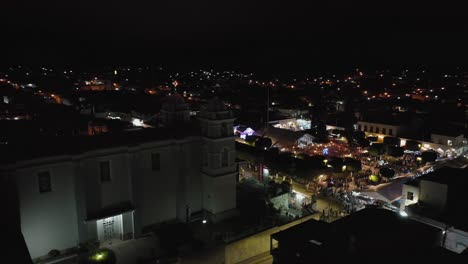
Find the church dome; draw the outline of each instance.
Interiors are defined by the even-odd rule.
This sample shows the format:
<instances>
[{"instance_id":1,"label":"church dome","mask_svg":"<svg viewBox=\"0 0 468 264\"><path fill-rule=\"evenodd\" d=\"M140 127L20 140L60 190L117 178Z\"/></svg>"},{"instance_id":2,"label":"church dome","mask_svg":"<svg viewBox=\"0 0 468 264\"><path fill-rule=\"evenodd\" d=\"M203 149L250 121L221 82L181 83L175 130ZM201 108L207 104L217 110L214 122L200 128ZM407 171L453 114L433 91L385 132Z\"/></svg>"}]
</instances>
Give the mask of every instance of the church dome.
<instances>
[{"instance_id":1,"label":"church dome","mask_svg":"<svg viewBox=\"0 0 468 264\"><path fill-rule=\"evenodd\" d=\"M218 112L227 111L227 108L224 102L219 99L219 98L216 97L208 101L208 103L206 107L206 111L211 112Z\"/></svg>"},{"instance_id":2,"label":"church dome","mask_svg":"<svg viewBox=\"0 0 468 264\"><path fill-rule=\"evenodd\" d=\"M188 107L183 97L178 93L174 93L173 95L167 96L162 106L162 109L166 111L181 111L188 110Z\"/></svg>"}]
</instances>

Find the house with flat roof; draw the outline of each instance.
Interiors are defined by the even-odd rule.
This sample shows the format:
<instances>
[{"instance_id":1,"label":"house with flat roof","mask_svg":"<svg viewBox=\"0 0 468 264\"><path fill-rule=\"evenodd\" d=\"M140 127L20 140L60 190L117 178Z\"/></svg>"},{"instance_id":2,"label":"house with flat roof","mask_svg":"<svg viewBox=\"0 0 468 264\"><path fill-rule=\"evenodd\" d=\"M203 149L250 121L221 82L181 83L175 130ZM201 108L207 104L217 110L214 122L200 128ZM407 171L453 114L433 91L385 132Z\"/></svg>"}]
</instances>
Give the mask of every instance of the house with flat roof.
<instances>
[{"instance_id":1,"label":"house with flat roof","mask_svg":"<svg viewBox=\"0 0 468 264\"><path fill-rule=\"evenodd\" d=\"M440 247L443 234L441 230L401 215L389 210L367 208L330 223L314 220L310 220L287 229L271 235L271 253L275 263L341 263L356 260L360 263L370 263L379 260L388 263L394 262L403 263L419 263L427 260L440 258L448 261L457 259L458 255Z\"/></svg>"},{"instance_id":2,"label":"house with flat roof","mask_svg":"<svg viewBox=\"0 0 468 264\"><path fill-rule=\"evenodd\" d=\"M410 217L439 228L444 234L442 245L446 248L455 252L459 253L468 248L468 214L468 205L465 201L466 189L468 186L468 168L457 168L443 167L404 184L402 190L401 209L406 211Z\"/></svg>"}]
</instances>

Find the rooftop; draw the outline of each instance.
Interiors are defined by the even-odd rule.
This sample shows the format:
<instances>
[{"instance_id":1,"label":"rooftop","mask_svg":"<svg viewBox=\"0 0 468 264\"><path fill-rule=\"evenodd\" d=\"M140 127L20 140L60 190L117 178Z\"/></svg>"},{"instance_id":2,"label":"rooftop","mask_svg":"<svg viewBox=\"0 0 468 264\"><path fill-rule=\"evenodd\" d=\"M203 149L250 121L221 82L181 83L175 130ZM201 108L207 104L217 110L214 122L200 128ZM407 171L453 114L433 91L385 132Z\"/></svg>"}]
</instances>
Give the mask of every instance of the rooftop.
<instances>
[{"instance_id":1,"label":"rooftop","mask_svg":"<svg viewBox=\"0 0 468 264\"><path fill-rule=\"evenodd\" d=\"M337 264L339 259L360 258L370 258L374 256L382 256L383 251L391 255L385 254L386 258L401 258L401 255L425 256L427 252L438 248L442 234L439 229L402 216L390 210L367 208L331 223L310 220L270 236L279 242L279 251L272 252L281 258L294 262L291 258L299 256L306 264L310 260L318 260L324 258Z\"/></svg>"},{"instance_id":2,"label":"rooftop","mask_svg":"<svg viewBox=\"0 0 468 264\"><path fill-rule=\"evenodd\" d=\"M182 139L189 136L199 136L199 131L196 123L190 123L181 129L180 127L172 128L144 128L133 131L128 131L91 136L46 136L26 137L10 141L6 144L0 144L0 156L5 157L1 159L0 163L5 164L11 164L19 161L32 159L65 155L74 155L81 154L87 151L117 147L130 146L135 146L139 144L156 141L175 139Z\"/></svg>"},{"instance_id":3,"label":"rooftop","mask_svg":"<svg viewBox=\"0 0 468 264\"><path fill-rule=\"evenodd\" d=\"M454 185L459 185L459 184L467 186L468 184L468 167L463 169L459 168L445 167L441 167L443 168L438 169L419 178L421 181L424 180L443 184Z\"/></svg>"},{"instance_id":4,"label":"rooftop","mask_svg":"<svg viewBox=\"0 0 468 264\"><path fill-rule=\"evenodd\" d=\"M409 211L417 215L423 216L449 224L459 229L468 231L468 215L465 214L468 209L468 206L464 200L460 199L466 192L466 186L468 186L468 167L463 169L459 168L443 167L442 168L434 171L419 178L420 181L428 181L448 185L448 191L445 206L441 210L433 209L430 205L430 203L424 203L424 200L408 207Z\"/></svg>"}]
</instances>

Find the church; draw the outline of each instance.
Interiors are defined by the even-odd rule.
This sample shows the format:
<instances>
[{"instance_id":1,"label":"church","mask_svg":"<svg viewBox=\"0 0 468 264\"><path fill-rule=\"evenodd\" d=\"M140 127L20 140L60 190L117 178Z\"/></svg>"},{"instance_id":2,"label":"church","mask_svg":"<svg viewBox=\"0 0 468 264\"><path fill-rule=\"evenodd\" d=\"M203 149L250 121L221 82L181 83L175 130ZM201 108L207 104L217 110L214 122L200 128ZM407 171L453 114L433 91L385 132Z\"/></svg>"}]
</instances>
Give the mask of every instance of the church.
<instances>
[{"instance_id":1,"label":"church","mask_svg":"<svg viewBox=\"0 0 468 264\"><path fill-rule=\"evenodd\" d=\"M201 215L211 221L219 221L232 215L236 209L236 186L238 171L236 162L232 112L218 99L209 100L199 113L196 121L191 120L188 106L180 94L174 93L166 98L160 113L161 127L144 129L117 134L109 134L85 137L54 138L30 141L25 140L24 146L10 153L10 161L4 161L0 167L2 175L16 182L21 229L31 256L34 259L48 254L51 249L62 250L73 249L81 243L118 239L123 240L135 238L147 227L173 220L188 222L193 215Z\"/></svg>"}]
</instances>

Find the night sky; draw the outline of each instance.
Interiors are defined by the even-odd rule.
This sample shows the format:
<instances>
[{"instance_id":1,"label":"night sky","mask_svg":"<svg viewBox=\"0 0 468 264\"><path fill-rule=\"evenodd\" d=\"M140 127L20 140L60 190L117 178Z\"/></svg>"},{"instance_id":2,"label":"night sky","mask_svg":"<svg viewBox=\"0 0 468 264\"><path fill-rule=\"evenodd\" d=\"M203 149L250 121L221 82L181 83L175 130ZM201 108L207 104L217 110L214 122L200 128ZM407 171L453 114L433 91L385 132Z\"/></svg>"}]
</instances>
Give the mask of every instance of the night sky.
<instances>
[{"instance_id":1,"label":"night sky","mask_svg":"<svg viewBox=\"0 0 468 264\"><path fill-rule=\"evenodd\" d=\"M427 1L424 5L401 3L394 1L374 1L368 4L357 1L309 1L223 0L197 1L193 0L123 1L32 1L3 1L0 5L0 23L2 27L3 64L34 64L53 65L60 64L83 65L140 64L167 64L184 67L212 66L250 69L281 70L308 69L349 65L434 64L465 64L468 60L468 23L463 6L449 5L447 1L431 6Z\"/></svg>"}]
</instances>

